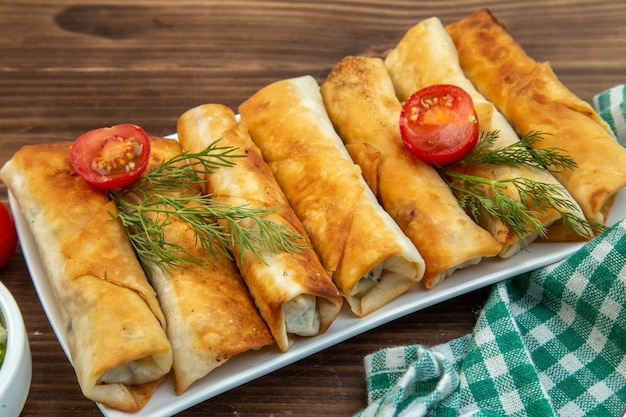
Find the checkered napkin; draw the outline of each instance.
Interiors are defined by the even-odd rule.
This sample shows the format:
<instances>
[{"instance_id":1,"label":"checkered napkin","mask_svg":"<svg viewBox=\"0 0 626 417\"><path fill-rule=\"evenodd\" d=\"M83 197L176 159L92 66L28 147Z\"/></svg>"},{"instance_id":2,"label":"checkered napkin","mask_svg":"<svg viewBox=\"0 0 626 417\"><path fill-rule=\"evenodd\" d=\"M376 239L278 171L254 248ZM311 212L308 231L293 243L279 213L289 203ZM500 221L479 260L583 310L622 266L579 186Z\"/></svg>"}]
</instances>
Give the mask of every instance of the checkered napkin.
<instances>
[{"instance_id":1,"label":"checkered napkin","mask_svg":"<svg viewBox=\"0 0 626 417\"><path fill-rule=\"evenodd\" d=\"M612 128L622 146L626 146L626 85L619 85L604 91L593 98L593 103L599 114Z\"/></svg>"},{"instance_id":2,"label":"checkered napkin","mask_svg":"<svg viewBox=\"0 0 626 417\"><path fill-rule=\"evenodd\" d=\"M385 349L366 356L364 360L369 406L358 413L358 417L381 416L490 416L619 416L626 406L626 220L622 220L600 235L565 260L518 276L494 285L472 333L444 344L429 348L417 345ZM598 111L620 138L626 139L624 118L625 86L617 86L598 95L593 101Z\"/></svg>"}]
</instances>

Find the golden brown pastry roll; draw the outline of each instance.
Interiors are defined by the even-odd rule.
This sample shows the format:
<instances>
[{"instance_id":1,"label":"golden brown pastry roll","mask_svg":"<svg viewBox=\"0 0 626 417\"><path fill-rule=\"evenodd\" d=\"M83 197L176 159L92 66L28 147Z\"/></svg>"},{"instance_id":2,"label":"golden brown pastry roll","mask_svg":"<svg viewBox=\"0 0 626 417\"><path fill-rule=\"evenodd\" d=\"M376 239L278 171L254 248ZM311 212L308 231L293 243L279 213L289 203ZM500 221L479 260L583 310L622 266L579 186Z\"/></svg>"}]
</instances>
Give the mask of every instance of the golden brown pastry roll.
<instances>
[{"instance_id":1,"label":"golden brown pastry roll","mask_svg":"<svg viewBox=\"0 0 626 417\"><path fill-rule=\"evenodd\" d=\"M303 224L321 258L322 263L346 298L355 314L363 316L385 304L408 290L421 280L425 269L424 260L412 243L380 205L362 177L360 169L352 160L326 113L317 82L309 75L274 83L260 90L240 106L241 119L246 123L253 139L259 147L290 202Z\"/></svg>"},{"instance_id":2,"label":"golden brown pastry roll","mask_svg":"<svg viewBox=\"0 0 626 417\"><path fill-rule=\"evenodd\" d=\"M423 281L426 288L432 288L457 269L476 264L483 258L495 256L500 252L501 246L489 233L477 225L460 207L456 198L431 164L426 163L410 154L405 148L400 137L399 120L401 104L396 97L393 85L382 60L378 58L345 57L331 72L321 87L322 95L330 118L356 161L364 170L366 178L375 179L371 185L385 209L417 247L425 260L426 269Z\"/></svg>"},{"instance_id":3,"label":"golden brown pastry roll","mask_svg":"<svg viewBox=\"0 0 626 417\"><path fill-rule=\"evenodd\" d=\"M338 315L342 304L341 295L324 269L306 236L304 229L289 204L258 149L251 140L245 127L236 122L234 113L226 107L218 104L207 104L188 110L179 118L178 127L179 140L185 149L192 152L200 152L220 138L219 146L233 147L237 149L236 153L246 157L236 159L234 166L220 167L206 177L206 191L215 200L228 205L246 205L251 208L276 208L266 218L291 230L293 234L301 236L302 250L291 253L284 251L264 251L258 256L248 249L235 245L231 248L242 275L263 317L266 321L280 349L285 352L299 336L314 336L325 332ZM243 219L240 224L245 227L254 228L255 226L250 219Z\"/></svg>"},{"instance_id":4,"label":"golden brown pastry roll","mask_svg":"<svg viewBox=\"0 0 626 417\"><path fill-rule=\"evenodd\" d=\"M60 310L67 333L68 348L80 387L86 397L105 406L126 411L137 411L144 405L172 367L172 352L165 330L165 319L153 290L135 255L121 222L110 215L117 213L115 205L110 202L106 191L97 190L88 185L73 169L69 160L70 142L24 146L3 167L0 175L10 189L30 227Z\"/></svg>"},{"instance_id":5,"label":"golden brown pastry roll","mask_svg":"<svg viewBox=\"0 0 626 417\"><path fill-rule=\"evenodd\" d=\"M445 27L458 51L461 68L480 92L498 108L521 135L532 130L548 133L535 146L561 149L578 164L576 169L555 173L556 177L576 200L589 220L605 223L613 203L615 194L626 185L626 151L615 139L609 128L589 105L566 88L557 78L548 63L539 63L530 57L488 10L484 9Z\"/></svg>"},{"instance_id":6,"label":"golden brown pastry roll","mask_svg":"<svg viewBox=\"0 0 626 417\"><path fill-rule=\"evenodd\" d=\"M519 141L518 135L502 114L485 97L481 95L467 78L460 66L455 46L438 18L432 17L417 24L408 31L397 45L386 57L384 62L393 82L399 100L404 101L416 91L431 85L440 84L453 84L465 90L472 98L479 120L480 129L485 132L497 131L498 135L491 148L503 148ZM495 180L506 180L516 178L526 178L540 183L549 184L560 191L553 197L560 199L566 199L576 210L570 210L575 216L585 219L582 211L573 198L551 174L533 167L526 166L518 167L491 164L471 165L458 164L448 168L467 174ZM525 246L537 238L538 234L529 228L522 243L513 229L500 219L485 213L480 216L479 224L491 233L497 241L503 245L500 256L505 258L513 255ZM541 209L530 204L530 208L537 213L533 216L546 228L562 218L560 213L552 208ZM519 192L510 184L504 192L511 198L520 201ZM485 187L486 194L493 195L491 188Z\"/></svg>"},{"instance_id":7,"label":"golden brown pastry roll","mask_svg":"<svg viewBox=\"0 0 626 417\"><path fill-rule=\"evenodd\" d=\"M148 263L147 273L156 291L168 323L167 333L173 349L173 367L176 393L180 394L187 390L194 382L203 377L232 357L249 350L255 350L274 343L271 333L260 315L234 262L217 251L213 257L203 251L189 226L174 215L164 230L166 242L182 247L190 256L204 260L203 264L190 263L180 267L164 268ZM148 170L182 153L181 145L175 140L151 137L151 154ZM181 190L172 190L172 194L180 194Z\"/></svg>"}]
</instances>

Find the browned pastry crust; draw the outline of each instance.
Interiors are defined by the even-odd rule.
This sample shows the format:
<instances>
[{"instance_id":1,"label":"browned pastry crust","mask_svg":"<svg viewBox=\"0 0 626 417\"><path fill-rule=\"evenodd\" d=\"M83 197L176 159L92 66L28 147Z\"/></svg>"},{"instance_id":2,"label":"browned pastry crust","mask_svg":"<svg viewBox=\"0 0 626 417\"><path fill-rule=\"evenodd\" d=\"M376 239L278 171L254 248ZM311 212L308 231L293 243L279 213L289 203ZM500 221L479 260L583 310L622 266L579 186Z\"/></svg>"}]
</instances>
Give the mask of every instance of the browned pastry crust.
<instances>
[{"instance_id":1,"label":"browned pastry crust","mask_svg":"<svg viewBox=\"0 0 626 417\"><path fill-rule=\"evenodd\" d=\"M148 268L148 275L157 293L169 325L167 331L173 350L173 369L177 394L183 393L195 382L234 356L249 350L255 350L274 343L271 333L262 318L234 262L218 252L211 258L202 249L189 226L173 215L170 222L165 228L165 240L183 248L191 255L199 259L204 259L204 264L189 264L184 266L163 269L155 265ZM157 166L183 152L180 145L175 139L151 138L151 156L149 168Z\"/></svg>"},{"instance_id":2,"label":"browned pastry crust","mask_svg":"<svg viewBox=\"0 0 626 417\"><path fill-rule=\"evenodd\" d=\"M415 247L380 205L362 177L360 168L354 164L327 115L317 83L310 75L273 83L257 92L239 107L240 114L255 142L268 162L277 180L302 223L319 255L324 266L357 315L364 315L380 307L415 285L423 277L424 261Z\"/></svg>"},{"instance_id":3,"label":"browned pastry crust","mask_svg":"<svg viewBox=\"0 0 626 417\"><path fill-rule=\"evenodd\" d=\"M235 121L234 113L223 105L207 104L189 110L179 118L178 129L179 139L185 148L195 153L204 149L216 139L220 139L219 146L230 146L237 149L236 153L245 156L236 160L233 166L221 167L206 177L206 191L217 201L231 205L247 205L252 208L276 209L267 219L284 226L303 237L302 243L308 245L300 252L261 252L262 260L255 254L236 245L231 248L242 275L263 317L267 323L280 349L284 351L300 336L314 336L326 331L338 315L342 304L342 298L311 247L302 226L257 148L251 140L245 127ZM256 227L245 220L241 221L244 227Z\"/></svg>"},{"instance_id":4,"label":"browned pastry crust","mask_svg":"<svg viewBox=\"0 0 626 417\"><path fill-rule=\"evenodd\" d=\"M557 78L548 63L538 63L527 54L506 29L486 8L446 27L458 51L461 66L467 76L484 96L494 103L521 135L534 130L547 134L535 146L561 149L577 163L577 168L554 174L577 201L588 219L602 223L606 222L616 193L626 185L626 149L619 145L607 125L589 105L566 88Z\"/></svg>"},{"instance_id":5,"label":"browned pastry crust","mask_svg":"<svg viewBox=\"0 0 626 417\"><path fill-rule=\"evenodd\" d=\"M115 205L110 202L106 192L94 189L75 173L69 162L69 142L24 146L1 170L2 179L10 188L31 228L66 328L70 355L81 389L86 397L109 407L127 411L137 411L147 402L154 390L170 370L172 363L172 351L165 332L165 320L155 294L135 256L121 223L110 215L116 213Z\"/></svg>"},{"instance_id":6,"label":"browned pastry crust","mask_svg":"<svg viewBox=\"0 0 626 417\"><path fill-rule=\"evenodd\" d=\"M385 64L394 83L395 91L402 101L419 89L436 84L452 84L460 87L468 93L472 99L479 119L480 130L484 132L497 132L497 136L490 148L503 148L520 141L518 135L506 119L483 95L479 93L461 69L456 48L437 17L430 17L411 27L397 45L385 58ZM489 164L469 165L457 164L447 168L463 173L484 178L501 181L516 178L524 178L540 183L549 184L559 191L554 194L557 198L565 200L576 209L566 210L575 216L584 219L582 211L574 199L550 173L528 166L515 167L503 164ZM483 211L478 220L479 224L489 231L503 247L499 255L504 258L512 256L540 236L529 225L522 239L502 220ZM553 208L538 208L529 198L525 201L535 213L534 217L546 228L561 220L561 214ZM509 184L502 192L512 199L519 201L520 197L516 188ZM486 195L493 195L492 187L486 186L483 189ZM592 235L590 229L588 235Z\"/></svg>"},{"instance_id":7,"label":"browned pastry crust","mask_svg":"<svg viewBox=\"0 0 626 417\"><path fill-rule=\"evenodd\" d=\"M490 234L476 224L459 206L456 198L434 168L407 152L402 142L398 125L401 105L396 96L391 80L382 60L378 58L360 57L346 57L335 67L322 86L322 93L327 109L332 120L355 160L363 169L366 178L377 180L369 185L374 190L385 209L417 247L425 260L426 270L423 281L426 288L432 288L457 269L478 263L483 257L493 257L499 253L501 246Z\"/></svg>"}]
</instances>

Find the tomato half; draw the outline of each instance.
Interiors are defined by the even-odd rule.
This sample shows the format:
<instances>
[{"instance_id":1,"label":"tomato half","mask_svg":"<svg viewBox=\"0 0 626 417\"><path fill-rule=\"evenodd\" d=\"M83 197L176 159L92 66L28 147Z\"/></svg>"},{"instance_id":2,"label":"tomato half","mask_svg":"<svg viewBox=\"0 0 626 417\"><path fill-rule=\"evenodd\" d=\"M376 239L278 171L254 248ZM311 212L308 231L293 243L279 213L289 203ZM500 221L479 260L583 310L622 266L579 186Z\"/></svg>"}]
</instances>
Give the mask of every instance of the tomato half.
<instances>
[{"instance_id":1,"label":"tomato half","mask_svg":"<svg viewBox=\"0 0 626 417\"><path fill-rule=\"evenodd\" d=\"M8 208L2 203L0 203L0 269L7 264L13 255L17 246L18 239L14 223Z\"/></svg>"},{"instance_id":2,"label":"tomato half","mask_svg":"<svg viewBox=\"0 0 626 417\"><path fill-rule=\"evenodd\" d=\"M458 86L445 84L440 84L427 87L416 92L404 103L400 117L400 128L402 140L409 151L421 159L429 163L442 165L459 161L476 145L479 135L479 125L472 99L467 92Z\"/></svg>"},{"instance_id":3,"label":"tomato half","mask_svg":"<svg viewBox=\"0 0 626 417\"><path fill-rule=\"evenodd\" d=\"M145 170L149 161L150 149L150 140L147 134L140 127L130 124L123 124L110 127L96 129L85 133L76 139L70 150L70 161L76 172L94 187L106 189L121 188L134 182Z\"/></svg>"}]
</instances>

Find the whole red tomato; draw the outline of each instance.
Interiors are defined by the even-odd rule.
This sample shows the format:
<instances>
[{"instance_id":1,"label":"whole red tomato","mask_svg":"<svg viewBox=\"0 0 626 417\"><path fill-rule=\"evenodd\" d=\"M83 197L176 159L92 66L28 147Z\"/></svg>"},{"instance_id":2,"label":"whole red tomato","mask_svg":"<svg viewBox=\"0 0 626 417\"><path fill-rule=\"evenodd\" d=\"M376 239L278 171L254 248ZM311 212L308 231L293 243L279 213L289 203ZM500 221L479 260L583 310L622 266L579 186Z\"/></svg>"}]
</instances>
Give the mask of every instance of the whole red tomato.
<instances>
[{"instance_id":1,"label":"whole red tomato","mask_svg":"<svg viewBox=\"0 0 626 417\"><path fill-rule=\"evenodd\" d=\"M0 203L0 268L4 267L8 263L16 249L18 240L14 222L8 209L4 204Z\"/></svg>"}]
</instances>

